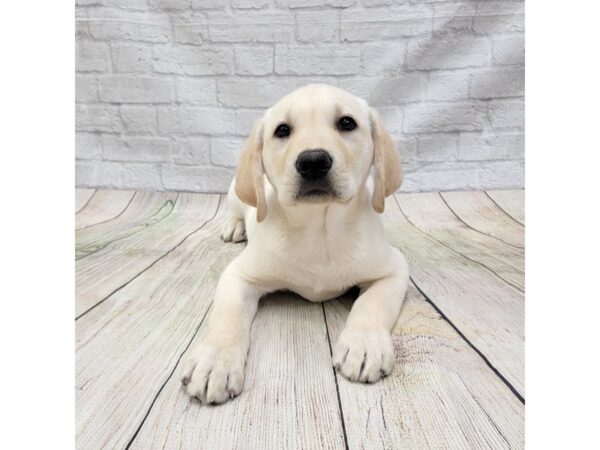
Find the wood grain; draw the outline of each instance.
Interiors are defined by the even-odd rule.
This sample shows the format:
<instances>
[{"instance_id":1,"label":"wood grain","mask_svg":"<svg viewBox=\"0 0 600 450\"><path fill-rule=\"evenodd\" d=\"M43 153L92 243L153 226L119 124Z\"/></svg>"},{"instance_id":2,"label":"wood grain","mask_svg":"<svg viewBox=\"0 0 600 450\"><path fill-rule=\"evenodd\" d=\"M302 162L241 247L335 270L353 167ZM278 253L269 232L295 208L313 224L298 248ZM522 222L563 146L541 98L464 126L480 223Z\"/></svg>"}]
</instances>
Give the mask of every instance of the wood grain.
<instances>
[{"instance_id":1,"label":"wood grain","mask_svg":"<svg viewBox=\"0 0 600 450\"><path fill-rule=\"evenodd\" d=\"M105 222L88 227L76 230L76 259L80 259L102 249L111 243L129 237L162 220L169 216L173 210L179 195L175 193L155 193L139 192L132 201L130 205L124 213L109 223Z\"/></svg>"},{"instance_id":2,"label":"wood grain","mask_svg":"<svg viewBox=\"0 0 600 450\"><path fill-rule=\"evenodd\" d=\"M177 376L171 377L142 427L131 448L140 449L178 448L237 449L336 449L344 447L343 434L331 361L322 308L320 304L312 304L288 293L279 293L262 300L252 329L251 346L247 365L244 392L237 398L220 407L202 406L185 394Z\"/></svg>"},{"instance_id":3,"label":"wood grain","mask_svg":"<svg viewBox=\"0 0 600 450\"><path fill-rule=\"evenodd\" d=\"M157 213L147 217L143 225L137 222L135 232L131 232L131 227L121 228L116 233L96 234L94 242L80 248L82 252L87 248L91 251L76 261L76 316L79 316L148 268L170 251L188 235L202 226L215 214L220 196L212 194L180 194L176 203L169 207L171 199L163 199L163 206L159 207L160 203L152 202L153 207L152 211L169 211L161 214Z\"/></svg>"},{"instance_id":4,"label":"wood grain","mask_svg":"<svg viewBox=\"0 0 600 450\"><path fill-rule=\"evenodd\" d=\"M389 241L400 249L407 257L412 278L418 286L442 311L449 319L491 362L522 396L524 392L524 298L523 293L503 280L479 263L465 257L431 237L408 222L393 198L389 197L386 201L386 209L384 213L384 225Z\"/></svg>"},{"instance_id":5,"label":"wood grain","mask_svg":"<svg viewBox=\"0 0 600 450\"><path fill-rule=\"evenodd\" d=\"M425 193L421 194L405 194L397 196L398 203L402 212L411 223L434 239L459 253L465 257L480 264L508 283L520 290L524 291L524 249L515 247L495 238L468 227L450 210L442 198L436 193ZM471 201L467 192L463 201Z\"/></svg>"},{"instance_id":6,"label":"wood grain","mask_svg":"<svg viewBox=\"0 0 600 450\"><path fill-rule=\"evenodd\" d=\"M242 248L237 245L224 245L219 237L225 222L225 214L222 207L217 217L192 235L183 243L145 272L107 300L104 305L104 313L101 317L83 316L76 324L76 448L124 448L142 421L162 385L166 382L199 325L210 304L218 277L227 264Z\"/></svg>"},{"instance_id":7,"label":"wood grain","mask_svg":"<svg viewBox=\"0 0 600 450\"><path fill-rule=\"evenodd\" d=\"M75 212L77 213L81 211L86 205L90 199L94 195L95 189L88 189L80 188L75 190Z\"/></svg>"},{"instance_id":8,"label":"wood grain","mask_svg":"<svg viewBox=\"0 0 600 450\"><path fill-rule=\"evenodd\" d=\"M392 449L524 448L524 406L478 355L426 301L412 285L393 333L397 365L390 376L373 385L353 383L338 375L338 382L349 447L353 449ZM344 299L325 303L325 310L329 332L333 343L342 330L352 304L352 300Z\"/></svg>"},{"instance_id":9,"label":"wood grain","mask_svg":"<svg viewBox=\"0 0 600 450\"><path fill-rule=\"evenodd\" d=\"M85 208L76 215L76 229L87 227L94 224L103 223L121 214L129 204L135 194L135 191L107 190L98 190Z\"/></svg>"},{"instance_id":10,"label":"wood grain","mask_svg":"<svg viewBox=\"0 0 600 450\"><path fill-rule=\"evenodd\" d=\"M485 193L508 215L517 222L524 226L525 222L525 194L523 190L492 190Z\"/></svg>"},{"instance_id":11,"label":"wood grain","mask_svg":"<svg viewBox=\"0 0 600 450\"><path fill-rule=\"evenodd\" d=\"M492 201L485 193L474 191L472 192L450 192L440 193L441 197L452 211L465 225L486 235L494 237L512 246L524 249L524 244L525 232L524 227L513 220Z\"/></svg>"}]
</instances>

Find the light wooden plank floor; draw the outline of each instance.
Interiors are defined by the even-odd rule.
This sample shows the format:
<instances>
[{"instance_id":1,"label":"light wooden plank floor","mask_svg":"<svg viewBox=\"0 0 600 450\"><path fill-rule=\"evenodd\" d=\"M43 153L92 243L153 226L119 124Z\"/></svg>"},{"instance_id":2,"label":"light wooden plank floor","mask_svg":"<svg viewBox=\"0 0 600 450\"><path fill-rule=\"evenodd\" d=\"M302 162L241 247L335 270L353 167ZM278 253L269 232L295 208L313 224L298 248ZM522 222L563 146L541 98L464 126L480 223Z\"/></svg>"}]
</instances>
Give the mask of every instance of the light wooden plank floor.
<instances>
[{"instance_id":1,"label":"light wooden plank floor","mask_svg":"<svg viewBox=\"0 0 600 450\"><path fill-rule=\"evenodd\" d=\"M508 191L399 194L387 199L383 220L389 241L407 256L411 270L411 287L393 334L397 364L391 375L375 385L351 383L333 371L330 360L332 345L341 331L353 301L352 294L323 304L312 304L290 293L278 293L263 299L255 320L243 394L223 406L201 406L185 394L176 375L182 357L201 335L219 274L242 249L244 244L224 244L219 238L226 216L225 197L213 194L157 193L84 189L76 191L76 447L82 449L158 448L197 449L391 449L524 448L524 191Z\"/></svg>"}]
</instances>

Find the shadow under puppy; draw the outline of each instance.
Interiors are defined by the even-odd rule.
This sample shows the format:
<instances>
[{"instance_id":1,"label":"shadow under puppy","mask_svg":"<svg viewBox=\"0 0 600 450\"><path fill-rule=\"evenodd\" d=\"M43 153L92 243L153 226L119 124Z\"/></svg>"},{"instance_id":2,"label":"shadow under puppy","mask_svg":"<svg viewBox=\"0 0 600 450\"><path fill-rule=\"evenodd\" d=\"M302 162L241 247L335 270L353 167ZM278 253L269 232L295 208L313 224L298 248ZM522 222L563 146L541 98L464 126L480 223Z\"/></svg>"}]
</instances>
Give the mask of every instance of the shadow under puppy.
<instances>
[{"instance_id":1,"label":"shadow under puppy","mask_svg":"<svg viewBox=\"0 0 600 450\"><path fill-rule=\"evenodd\" d=\"M223 273L218 283L208 325L201 340L185 359L182 367L181 380L190 395L205 403L221 403L239 394L243 389L245 364L249 348L250 330L261 296L279 290L293 291L314 303L337 297L353 286L358 286L360 291L333 351L333 364L347 379L364 382L374 382L390 373L395 362L391 332L399 313L408 284L408 268L404 255L386 242L379 213L383 212L385 199L400 187L402 176L398 153L377 112L364 101L336 87L325 85L308 85L290 93L266 111L263 117L256 122L242 151L236 175L228 194L230 218L223 235L223 240L238 242L248 238L248 245Z\"/></svg>"}]
</instances>

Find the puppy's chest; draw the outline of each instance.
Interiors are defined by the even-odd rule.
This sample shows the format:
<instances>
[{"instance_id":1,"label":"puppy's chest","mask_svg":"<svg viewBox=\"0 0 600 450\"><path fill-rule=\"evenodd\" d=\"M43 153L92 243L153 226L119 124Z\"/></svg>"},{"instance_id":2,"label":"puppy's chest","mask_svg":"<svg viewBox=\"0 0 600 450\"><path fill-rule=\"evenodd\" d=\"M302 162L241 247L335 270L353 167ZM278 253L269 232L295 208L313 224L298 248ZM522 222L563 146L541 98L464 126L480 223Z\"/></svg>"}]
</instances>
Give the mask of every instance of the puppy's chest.
<instances>
[{"instance_id":1,"label":"puppy's chest","mask_svg":"<svg viewBox=\"0 0 600 450\"><path fill-rule=\"evenodd\" d=\"M312 289L316 292L341 290L360 281L364 276L364 268L361 260L369 256L370 250L358 232L352 229L347 229L342 232L333 230L329 232L321 230L298 230L291 232L279 234L273 242L270 252L279 267L279 271L293 286L302 286L308 289Z\"/></svg>"}]
</instances>

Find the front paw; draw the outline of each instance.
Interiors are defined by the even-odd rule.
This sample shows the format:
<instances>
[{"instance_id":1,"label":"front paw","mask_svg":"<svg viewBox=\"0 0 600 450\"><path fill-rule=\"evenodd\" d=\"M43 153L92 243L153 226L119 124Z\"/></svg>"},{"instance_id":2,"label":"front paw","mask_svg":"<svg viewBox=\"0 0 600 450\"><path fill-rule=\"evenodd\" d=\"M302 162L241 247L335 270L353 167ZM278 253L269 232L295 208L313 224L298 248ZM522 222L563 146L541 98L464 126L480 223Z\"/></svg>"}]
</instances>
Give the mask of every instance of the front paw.
<instances>
[{"instance_id":1,"label":"front paw","mask_svg":"<svg viewBox=\"0 0 600 450\"><path fill-rule=\"evenodd\" d=\"M372 383L390 374L395 363L393 344L390 333L385 330L355 330L346 328L342 332L333 351L333 363L335 368L347 378L352 381L356 381Z\"/></svg>"},{"instance_id":2,"label":"front paw","mask_svg":"<svg viewBox=\"0 0 600 450\"><path fill-rule=\"evenodd\" d=\"M244 383L244 372L247 353L247 347L239 344L223 345L216 345L206 342L200 342L186 358L183 364L180 379L190 396L197 398L203 404L221 404L241 393Z\"/></svg>"}]
</instances>

